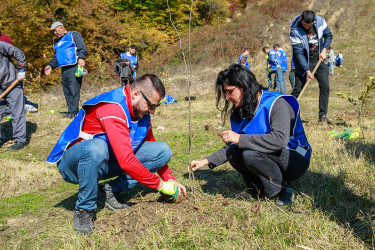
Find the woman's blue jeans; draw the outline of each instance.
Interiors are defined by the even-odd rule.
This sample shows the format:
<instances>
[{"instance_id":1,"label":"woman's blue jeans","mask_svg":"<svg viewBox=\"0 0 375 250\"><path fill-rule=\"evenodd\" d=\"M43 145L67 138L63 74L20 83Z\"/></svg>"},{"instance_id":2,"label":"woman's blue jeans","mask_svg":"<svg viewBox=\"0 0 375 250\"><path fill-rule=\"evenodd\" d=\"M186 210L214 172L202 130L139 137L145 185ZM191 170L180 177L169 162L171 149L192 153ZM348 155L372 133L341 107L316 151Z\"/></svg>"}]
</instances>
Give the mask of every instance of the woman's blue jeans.
<instances>
[{"instance_id":1,"label":"woman's blue jeans","mask_svg":"<svg viewBox=\"0 0 375 250\"><path fill-rule=\"evenodd\" d=\"M76 203L76 208L91 210L97 208L96 202L98 191L98 181L119 176L115 180L109 181L113 191L116 192L135 187L138 182L125 173L120 167L116 160L110 160L108 146L104 140L96 138L97 139L85 140L70 147L64 154L57 166L60 173L65 181L79 185L78 194L78 199ZM144 141L134 154L138 159L150 172L154 173L168 163L172 155L171 148L164 142Z\"/></svg>"}]
</instances>

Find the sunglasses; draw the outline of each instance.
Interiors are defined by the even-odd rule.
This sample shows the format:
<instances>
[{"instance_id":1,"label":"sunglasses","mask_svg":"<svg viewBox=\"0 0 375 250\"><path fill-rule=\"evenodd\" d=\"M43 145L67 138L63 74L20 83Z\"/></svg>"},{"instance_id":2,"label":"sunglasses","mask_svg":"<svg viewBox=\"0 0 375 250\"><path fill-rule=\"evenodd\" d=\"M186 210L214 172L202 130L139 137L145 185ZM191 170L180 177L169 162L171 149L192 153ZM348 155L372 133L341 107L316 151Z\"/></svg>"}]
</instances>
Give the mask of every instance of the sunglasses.
<instances>
[{"instance_id":1,"label":"sunglasses","mask_svg":"<svg viewBox=\"0 0 375 250\"><path fill-rule=\"evenodd\" d=\"M143 97L151 108L154 109L160 106L160 103L155 105L156 104L151 103L151 101L146 97L142 91L138 89L142 95Z\"/></svg>"}]
</instances>

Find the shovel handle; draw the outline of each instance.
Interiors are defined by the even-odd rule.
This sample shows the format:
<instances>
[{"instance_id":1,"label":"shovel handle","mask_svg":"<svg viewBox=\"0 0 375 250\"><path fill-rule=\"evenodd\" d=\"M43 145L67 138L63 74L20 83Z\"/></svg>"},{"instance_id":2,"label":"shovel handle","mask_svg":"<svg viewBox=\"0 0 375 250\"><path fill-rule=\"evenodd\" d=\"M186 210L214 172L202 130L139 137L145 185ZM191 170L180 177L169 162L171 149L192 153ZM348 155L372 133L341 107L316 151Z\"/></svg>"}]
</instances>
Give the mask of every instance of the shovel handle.
<instances>
[{"instance_id":1,"label":"shovel handle","mask_svg":"<svg viewBox=\"0 0 375 250\"><path fill-rule=\"evenodd\" d=\"M13 88L19 81L19 79L16 79L4 92L0 95L0 99L2 99L6 94L10 92Z\"/></svg>"},{"instance_id":2,"label":"shovel handle","mask_svg":"<svg viewBox=\"0 0 375 250\"><path fill-rule=\"evenodd\" d=\"M309 78L311 79L308 79L300 93L297 99L297 101L299 101L304 92L308 85L313 79ZM319 66L322 61L320 58L313 70L312 75L316 75L315 74Z\"/></svg>"}]
</instances>

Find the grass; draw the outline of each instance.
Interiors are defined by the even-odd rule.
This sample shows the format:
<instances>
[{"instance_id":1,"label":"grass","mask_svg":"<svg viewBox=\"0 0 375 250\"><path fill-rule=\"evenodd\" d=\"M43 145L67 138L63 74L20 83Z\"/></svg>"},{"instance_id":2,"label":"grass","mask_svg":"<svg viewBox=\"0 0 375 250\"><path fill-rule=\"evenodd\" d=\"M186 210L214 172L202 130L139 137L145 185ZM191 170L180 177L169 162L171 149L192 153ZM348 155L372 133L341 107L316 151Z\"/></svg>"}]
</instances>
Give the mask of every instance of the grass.
<instances>
[{"instance_id":1,"label":"grass","mask_svg":"<svg viewBox=\"0 0 375 250\"><path fill-rule=\"evenodd\" d=\"M190 181L187 173L188 157L188 104L185 100L187 80L183 74L164 75L164 80L167 84L167 92L178 99L177 103L170 105L162 105L153 116L153 130L156 138L169 144L173 152L170 166L178 180L189 188L189 196L172 205L156 202L158 196L157 192L141 186L122 195L134 205L125 210L112 212L104 208L98 211L95 232L92 236L82 236L75 233L72 224L73 210L77 196L77 186L64 183L55 166L45 163L46 157L70 120L61 118L58 112L65 111L65 102L60 86L28 99L40 104L40 114L27 114L28 138L29 144L25 149L17 152L6 152L7 144L0 149L0 249L56 248L79 249L83 248L148 249L297 249L355 249L374 248L375 210L375 177L374 173L375 157L375 112L372 98L366 106L361 125L367 140L344 141L329 137L325 134L332 129L343 131L345 127L357 128L357 108L344 99L338 97L335 92L350 93L357 97L364 88L363 80L374 74L374 57L369 53L368 44L373 38L374 26L368 16L355 16L354 9L360 13L363 8L374 8L374 4L365 6L366 0L357 2L357 8L350 8L337 20L344 29L335 30L335 51L342 50L345 57L344 68L335 68L335 75L330 77L331 91L328 117L335 123L331 126L318 124L318 89L316 81L312 82L301 100L301 113L307 135L313 150L313 154L309 171L293 184L298 194L293 207L283 208L276 207L273 200L247 201L241 198L245 186L239 174L227 163L213 170L205 169L195 172L195 182ZM216 74L227 65L214 68L194 68L192 95L197 97L192 103L192 159L204 158L224 145L213 130L206 130L204 125L209 125L216 129L222 125L219 114L215 107L213 88ZM84 80L81 100L86 100L98 94L119 86L117 80L97 81L93 76ZM11 138L11 124L3 119L2 124L2 134ZM260 70L264 65L264 57L260 55L255 63ZM360 24L369 27L365 33L359 29L354 29ZM264 83L265 77L259 70L257 79ZM54 115L48 110L57 110ZM345 29L352 33L347 35ZM176 67L178 73L182 68ZM349 40L356 37L361 39Z\"/></svg>"}]
</instances>

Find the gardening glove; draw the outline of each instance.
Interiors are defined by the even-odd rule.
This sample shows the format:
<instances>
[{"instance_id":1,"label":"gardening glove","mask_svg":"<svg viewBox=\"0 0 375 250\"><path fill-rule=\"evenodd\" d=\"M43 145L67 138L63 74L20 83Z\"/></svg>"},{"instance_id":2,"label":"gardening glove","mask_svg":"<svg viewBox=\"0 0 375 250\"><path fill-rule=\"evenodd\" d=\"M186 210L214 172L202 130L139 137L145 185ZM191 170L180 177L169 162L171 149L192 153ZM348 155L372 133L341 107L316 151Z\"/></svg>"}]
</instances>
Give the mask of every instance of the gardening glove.
<instances>
[{"instance_id":1,"label":"gardening glove","mask_svg":"<svg viewBox=\"0 0 375 250\"><path fill-rule=\"evenodd\" d=\"M21 71L20 69L17 76L18 80L23 80L26 76L25 72L22 68Z\"/></svg>"},{"instance_id":2,"label":"gardening glove","mask_svg":"<svg viewBox=\"0 0 375 250\"><path fill-rule=\"evenodd\" d=\"M162 184L163 184L161 188L158 189L158 190L161 194L161 201L173 202L177 199L179 192L178 186L177 185L174 180L170 180L166 182L165 182L161 180Z\"/></svg>"}]
</instances>

